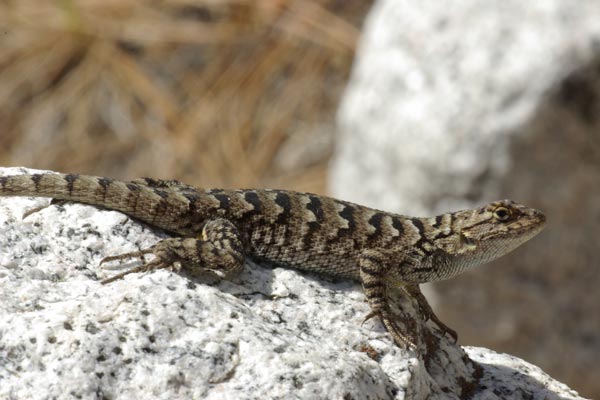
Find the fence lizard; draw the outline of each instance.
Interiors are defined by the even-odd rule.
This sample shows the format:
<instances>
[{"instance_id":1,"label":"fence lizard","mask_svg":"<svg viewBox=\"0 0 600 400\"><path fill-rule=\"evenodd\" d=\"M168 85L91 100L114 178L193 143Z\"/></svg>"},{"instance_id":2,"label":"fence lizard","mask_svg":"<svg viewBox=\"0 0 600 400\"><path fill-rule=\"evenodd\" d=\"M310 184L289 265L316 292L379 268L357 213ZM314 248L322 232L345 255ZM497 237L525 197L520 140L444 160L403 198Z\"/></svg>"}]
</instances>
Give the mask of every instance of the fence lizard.
<instances>
[{"instance_id":1,"label":"fence lizard","mask_svg":"<svg viewBox=\"0 0 600 400\"><path fill-rule=\"evenodd\" d=\"M243 190L199 189L174 180L158 180L147 178L125 181L84 175L43 173L0 177L0 196L31 196L78 202L122 212L129 216L170 233L172 237L160 241L148 249L105 257L100 263L133 258L150 254L155 256L150 261L102 281L105 285L131 273L171 267L208 270L225 277L242 271L246 257L303 270L359 281L362 285L371 310L364 321L378 315L397 344L414 346L412 339L398 327L386 299L386 286L395 285L416 300L425 320L430 319L456 341L457 334L437 318L419 289L419 284L450 278L470 268L490 261L511 251L540 232L545 224L545 215L539 211L505 199L474 209L447 213L429 218L410 217L382 211L319 195L282 190Z\"/></svg>"}]
</instances>

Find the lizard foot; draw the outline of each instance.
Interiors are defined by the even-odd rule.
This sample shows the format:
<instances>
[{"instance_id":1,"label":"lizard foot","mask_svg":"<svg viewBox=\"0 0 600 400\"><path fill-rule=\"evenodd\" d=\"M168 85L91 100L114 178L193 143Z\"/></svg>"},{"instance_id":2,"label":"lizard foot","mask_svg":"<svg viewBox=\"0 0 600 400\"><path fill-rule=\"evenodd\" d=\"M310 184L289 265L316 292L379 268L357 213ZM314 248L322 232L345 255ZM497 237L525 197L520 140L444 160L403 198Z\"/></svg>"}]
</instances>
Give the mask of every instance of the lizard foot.
<instances>
[{"instance_id":1,"label":"lizard foot","mask_svg":"<svg viewBox=\"0 0 600 400\"><path fill-rule=\"evenodd\" d=\"M418 349L417 348L415 337L415 335L411 335L407 334L404 330L400 329L393 316L389 311L383 310L379 310L377 311L371 311L365 318L362 322L361 325L367 321L374 317L380 317L383 324L386 329L391 335L395 343L399 346L414 350Z\"/></svg>"},{"instance_id":2,"label":"lizard foot","mask_svg":"<svg viewBox=\"0 0 600 400\"><path fill-rule=\"evenodd\" d=\"M131 259L131 258L142 257L143 264L132 268L101 281L102 284L107 284L123 278L125 276L132 273L142 272L146 272L158 269L172 267L174 266L176 260L163 252L157 251L158 244L149 248L138 251L131 252L113 256L109 256L102 259L99 264L100 266L105 263L113 261ZM143 257L148 254L154 254L156 257L149 262L145 262Z\"/></svg>"},{"instance_id":3,"label":"lizard foot","mask_svg":"<svg viewBox=\"0 0 600 400\"><path fill-rule=\"evenodd\" d=\"M438 318L422 293L418 285L407 285L402 288L411 296L416 299L420 312L423 316L424 321L431 320L440 328L444 335L448 334L452 339L454 344L457 344L458 336L456 332L445 324Z\"/></svg>"},{"instance_id":4,"label":"lizard foot","mask_svg":"<svg viewBox=\"0 0 600 400\"><path fill-rule=\"evenodd\" d=\"M171 268L178 270L183 266L189 269L194 269L204 271L209 271L220 277L227 277L243 270L245 258L243 252L243 247L236 228L230 221L223 219L209 220L204 226L200 238L184 238L178 237L164 239L149 248L141 250L104 258L100 263L128 259L136 257L143 257L147 254L155 255L153 260L101 281L105 284L118 280L131 273L151 271L156 269Z\"/></svg>"}]
</instances>

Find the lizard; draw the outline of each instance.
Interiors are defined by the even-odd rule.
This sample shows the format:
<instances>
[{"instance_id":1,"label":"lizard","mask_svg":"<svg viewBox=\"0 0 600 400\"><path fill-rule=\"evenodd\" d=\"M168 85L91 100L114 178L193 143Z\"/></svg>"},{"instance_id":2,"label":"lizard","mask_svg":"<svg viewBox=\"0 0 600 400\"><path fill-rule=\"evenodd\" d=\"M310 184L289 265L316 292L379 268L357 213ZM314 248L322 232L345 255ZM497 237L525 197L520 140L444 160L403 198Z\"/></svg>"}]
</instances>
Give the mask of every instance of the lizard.
<instances>
[{"instance_id":1,"label":"lizard","mask_svg":"<svg viewBox=\"0 0 600 400\"><path fill-rule=\"evenodd\" d=\"M143 260L142 264L103 280L105 285L130 274L165 268L209 271L225 278L241 272L247 258L301 270L360 282L371 310L363 322L378 316L396 344L415 348L414 340L398 326L386 297L386 288L396 286L416 302L424 320L431 320L456 342L457 334L436 316L420 289L419 284L447 279L506 254L538 234L545 226L546 217L542 212L509 200L496 201L477 208L446 213L432 217L412 217L384 211L321 195L274 189L246 189L234 190L197 188L177 181L143 178L125 181L102 177L75 174L35 173L0 177L0 196L48 197L60 202L76 202L121 212L137 220L164 231L170 235L150 247L137 251L104 257L99 264L139 257ZM144 260L145 255L155 256L149 261Z\"/></svg>"}]
</instances>

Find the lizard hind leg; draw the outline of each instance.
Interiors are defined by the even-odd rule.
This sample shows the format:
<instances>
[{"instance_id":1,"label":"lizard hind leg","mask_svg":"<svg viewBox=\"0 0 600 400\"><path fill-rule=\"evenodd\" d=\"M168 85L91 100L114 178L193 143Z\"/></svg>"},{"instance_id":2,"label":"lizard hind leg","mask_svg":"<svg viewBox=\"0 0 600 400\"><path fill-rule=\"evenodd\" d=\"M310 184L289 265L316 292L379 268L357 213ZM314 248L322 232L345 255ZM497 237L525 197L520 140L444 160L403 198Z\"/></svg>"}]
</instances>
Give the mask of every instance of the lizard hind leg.
<instances>
[{"instance_id":1,"label":"lizard hind leg","mask_svg":"<svg viewBox=\"0 0 600 400\"><path fill-rule=\"evenodd\" d=\"M245 259L242 242L237 227L227 219L218 218L205 222L199 238L183 238L179 237L164 239L149 248L138 251L107 257L101 260L100 264L112 261L128 259L136 257L142 257L147 254L151 254L155 256L151 261L125 271L101 282L105 284L115 281L131 273L144 272L165 268L176 268L182 267L192 270L203 270L210 271L222 277L230 276L239 272L243 269Z\"/></svg>"}]
</instances>

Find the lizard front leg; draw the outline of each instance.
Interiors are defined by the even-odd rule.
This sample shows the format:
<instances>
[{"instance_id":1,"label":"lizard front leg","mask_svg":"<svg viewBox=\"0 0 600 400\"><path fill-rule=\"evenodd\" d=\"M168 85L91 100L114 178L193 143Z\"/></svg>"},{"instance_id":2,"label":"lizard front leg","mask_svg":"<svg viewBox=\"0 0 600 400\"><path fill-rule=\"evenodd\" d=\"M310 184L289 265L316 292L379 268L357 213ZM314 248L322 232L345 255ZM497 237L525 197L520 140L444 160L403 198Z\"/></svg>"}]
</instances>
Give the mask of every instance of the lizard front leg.
<instances>
[{"instance_id":1,"label":"lizard front leg","mask_svg":"<svg viewBox=\"0 0 600 400\"><path fill-rule=\"evenodd\" d=\"M437 324L444 334L449 334L452 338L455 344L457 341L458 337L457 333L446 325L438 318L422 293L418 284L408 284L403 286L402 285L402 289L410 296L416 299L420 311L424 317L425 321L430 320Z\"/></svg>"},{"instance_id":2,"label":"lizard front leg","mask_svg":"<svg viewBox=\"0 0 600 400\"><path fill-rule=\"evenodd\" d=\"M230 276L242 270L244 266L245 257L241 238L237 227L227 219L218 218L205 222L199 238L169 238L161 241L149 248L138 251L107 257L101 260L100 264L111 261L129 259L135 257L142 257L148 254L155 255L154 259L137 267L125 271L101 282L105 284L115 281L131 273L150 271L165 268L178 268L178 266L184 266L191 269L196 268L213 272L221 276Z\"/></svg>"},{"instance_id":3,"label":"lizard front leg","mask_svg":"<svg viewBox=\"0 0 600 400\"><path fill-rule=\"evenodd\" d=\"M360 276L365 294L372 311L368 314L363 323L369 319L376 316L380 317L386 329L392 336L395 342L401 346L403 345L412 348L416 348L416 340L399 328L389 307L386 295L386 282L390 274L391 266L390 261L401 262L396 255L394 258L387 250L365 250L359 257Z\"/></svg>"}]
</instances>

